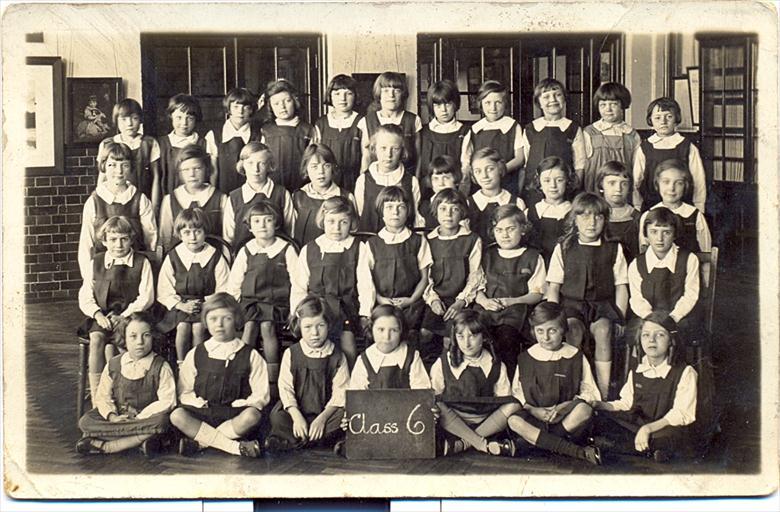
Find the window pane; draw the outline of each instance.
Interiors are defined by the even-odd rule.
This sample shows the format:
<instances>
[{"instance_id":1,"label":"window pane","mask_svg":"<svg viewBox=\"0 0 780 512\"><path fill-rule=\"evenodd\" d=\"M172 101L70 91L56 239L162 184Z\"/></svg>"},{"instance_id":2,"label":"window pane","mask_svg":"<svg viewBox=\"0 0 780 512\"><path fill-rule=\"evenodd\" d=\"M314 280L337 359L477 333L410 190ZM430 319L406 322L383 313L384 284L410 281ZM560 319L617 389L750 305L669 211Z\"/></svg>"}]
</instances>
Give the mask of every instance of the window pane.
<instances>
[{"instance_id":1,"label":"window pane","mask_svg":"<svg viewBox=\"0 0 780 512\"><path fill-rule=\"evenodd\" d=\"M482 82L481 52L481 48L457 48L455 57L456 83L461 93L469 93L464 95L460 110L458 111L457 118L464 120L477 120L480 118L476 95Z\"/></svg>"},{"instance_id":2,"label":"window pane","mask_svg":"<svg viewBox=\"0 0 780 512\"><path fill-rule=\"evenodd\" d=\"M244 59L244 68L241 74L245 80L245 87L259 95L263 93L268 82L275 79L274 70L274 52L273 47L264 48L262 47L255 47L253 48L246 48L243 55Z\"/></svg>"},{"instance_id":3,"label":"window pane","mask_svg":"<svg viewBox=\"0 0 780 512\"><path fill-rule=\"evenodd\" d=\"M284 78L294 85L299 92L303 94L309 93L307 78L307 48L286 48L278 47L278 78Z\"/></svg>"},{"instance_id":4,"label":"window pane","mask_svg":"<svg viewBox=\"0 0 780 512\"><path fill-rule=\"evenodd\" d=\"M192 95L223 95L226 93L225 84L225 62L224 49L221 47L192 47L191 50Z\"/></svg>"},{"instance_id":5,"label":"window pane","mask_svg":"<svg viewBox=\"0 0 780 512\"><path fill-rule=\"evenodd\" d=\"M189 89L188 72L188 56L186 47L156 47L152 53L152 57L156 74L158 78L156 85L158 95L169 97L179 93L188 93Z\"/></svg>"},{"instance_id":6,"label":"window pane","mask_svg":"<svg viewBox=\"0 0 780 512\"><path fill-rule=\"evenodd\" d=\"M485 48L485 80L494 80L498 81L512 90L513 84L511 79L510 66L510 48Z\"/></svg>"}]
</instances>

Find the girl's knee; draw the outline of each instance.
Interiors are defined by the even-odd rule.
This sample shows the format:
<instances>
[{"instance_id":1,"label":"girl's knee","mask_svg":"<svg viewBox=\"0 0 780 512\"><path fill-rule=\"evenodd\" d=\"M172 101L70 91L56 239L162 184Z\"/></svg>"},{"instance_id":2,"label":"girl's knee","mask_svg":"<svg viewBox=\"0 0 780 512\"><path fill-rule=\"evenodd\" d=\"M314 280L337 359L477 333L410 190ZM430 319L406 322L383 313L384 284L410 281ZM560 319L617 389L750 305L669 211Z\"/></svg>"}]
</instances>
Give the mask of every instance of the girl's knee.
<instances>
[{"instance_id":1,"label":"girl's knee","mask_svg":"<svg viewBox=\"0 0 780 512\"><path fill-rule=\"evenodd\" d=\"M609 320L604 318L602 318L591 324L590 330L596 340L603 339L609 341L609 337L611 332L611 324Z\"/></svg>"},{"instance_id":2,"label":"girl's knee","mask_svg":"<svg viewBox=\"0 0 780 512\"><path fill-rule=\"evenodd\" d=\"M507 423L510 429L524 437L528 436L528 431L530 426L524 419L517 415L512 415L514 416L509 417Z\"/></svg>"},{"instance_id":3,"label":"girl's knee","mask_svg":"<svg viewBox=\"0 0 780 512\"><path fill-rule=\"evenodd\" d=\"M260 329L261 335L265 338L271 336L275 336L276 332L275 330L275 326L272 322L268 321L264 321L260 323Z\"/></svg>"},{"instance_id":4,"label":"girl's knee","mask_svg":"<svg viewBox=\"0 0 780 512\"><path fill-rule=\"evenodd\" d=\"M591 418L593 413L593 409L588 403L582 402L577 404L571 412L570 415L576 418L580 419L587 420Z\"/></svg>"},{"instance_id":5,"label":"girl's knee","mask_svg":"<svg viewBox=\"0 0 780 512\"><path fill-rule=\"evenodd\" d=\"M106 343L106 339L104 334L99 332L92 332L89 336L89 342L90 348L98 349L102 349Z\"/></svg>"},{"instance_id":6,"label":"girl's knee","mask_svg":"<svg viewBox=\"0 0 780 512\"><path fill-rule=\"evenodd\" d=\"M171 412L169 417L170 423L179 428L185 425L191 417L189 413L182 407L178 407Z\"/></svg>"},{"instance_id":7,"label":"girl's knee","mask_svg":"<svg viewBox=\"0 0 780 512\"><path fill-rule=\"evenodd\" d=\"M251 429L258 425L262 418L261 412L253 407L248 407L237 416L234 420L236 424L237 430L246 431Z\"/></svg>"}]
</instances>

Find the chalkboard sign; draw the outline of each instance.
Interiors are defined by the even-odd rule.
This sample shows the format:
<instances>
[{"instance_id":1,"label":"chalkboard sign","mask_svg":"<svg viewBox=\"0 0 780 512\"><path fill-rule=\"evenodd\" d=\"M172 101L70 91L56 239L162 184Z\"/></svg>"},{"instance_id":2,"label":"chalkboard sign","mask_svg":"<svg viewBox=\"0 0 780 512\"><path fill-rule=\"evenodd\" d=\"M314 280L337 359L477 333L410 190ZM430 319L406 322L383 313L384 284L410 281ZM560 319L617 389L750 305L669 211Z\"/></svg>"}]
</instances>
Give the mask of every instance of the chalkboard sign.
<instances>
[{"instance_id":1,"label":"chalkboard sign","mask_svg":"<svg viewBox=\"0 0 780 512\"><path fill-rule=\"evenodd\" d=\"M348 459L415 459L435 457L435 423L431 409L434 404L434 394L432 390L347 390L346 395L346 406L348 426L346 441L346 455Z\"/></svg>"}]
</instances>

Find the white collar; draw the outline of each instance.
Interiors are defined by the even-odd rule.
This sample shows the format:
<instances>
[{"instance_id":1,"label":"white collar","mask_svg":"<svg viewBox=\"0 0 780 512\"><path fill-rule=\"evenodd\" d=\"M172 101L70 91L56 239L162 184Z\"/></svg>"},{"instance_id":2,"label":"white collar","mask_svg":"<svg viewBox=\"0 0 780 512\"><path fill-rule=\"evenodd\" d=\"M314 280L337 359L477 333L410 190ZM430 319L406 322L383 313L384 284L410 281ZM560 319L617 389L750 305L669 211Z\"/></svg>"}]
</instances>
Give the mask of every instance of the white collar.
<instances>
[{"instance_id":1,"label":"white collar","mask_svg":"<svg viewBox=\"0 0 780 512\"><path fill-rule=\"evenodd\" d=\"M319 348L312 348L306 344L303 340L300 340L300 346L304 355L310 358L315 358L320 359L331 356L333 352L336 347L332 341L328 340Z\"/></svg>"},{"instance_id":2,"label":"white collar","mask_svg":"<svg viewBox=\"0 0 780 512\"><path fill-rule=\"evenodd\" d=\"M543 117L539 117L532 122L533 126L536 131L540 131L546 127L558 127L562 132L568 129L572 122L573 121L565 117L554 121L548 121Z\"/></svg>"},{"instance_id":3,"label":"white collar","mask_svg":"<svg viewBox=\"0 0 780 512\"><path fill-rule=\"evenodd\" d=\"M242 198L245 204L250 202L257 194L263 194L269 199L270 199L275 186L273 179L267 178L265 184L257 191L253 189L248 181L243 184L241 188Z\"/></svg>"},{"instance_id":4,"label":"white collar","mask_svg":"<svg viewBox=\"0 0 780 512\"><path fill-rule=\"evenodd\" d=\"M330 127L334 128L343 129L351 127L355 119L358 115L357 111L353 111L346 117L336 117L336 112L332 110L327 114L327 120Z\"/></svg>"},{"instance_id":5,"label":"white collar","mask_svg":"<svg viewBox=\"0 0 780 512\"><path fill-rule=\"evenodd\" d=\"M377 110L376 115L381 125L388 124L400 124L404 111L405 110L401 110L393 112L388 116L384 115L381 110Z\"/></svg>"},{"instance_id":6,"label":"white collar","mask_svg":"<svg viewBox=\"0 0 780 512\"><path fill-rule=\"evenodd\" d=\"M388 231L386 227L383 227L376 235L386 243L390 245L403 243L407 240L412 236L412 232L409 228L405 227L398 233L392 233Z\"/></svg>"},{"instance_id":7,"label":"white collar","mask_svg":"<svg viewBox=\"0 0 780 512\"><path fill-rule=\"evenodd\" d=\"M174 195L179 204L184 208L188 208L192 202L196 202L201 207L207 204L207 203L214 193L216 189L213 185L209 184L207 186L194 194L187 191L184 185L181 185L174 189Z\"/></svg>"},{"instance_id":8,"label":"white collar","mask_svg":"<svg viewBox=\"0 0 780 512\"><path fill-rule=\"evenodd\" d=\"M516 123L514 119L509 116L505 115L498 120L491 122L483 117L473 125L471 129L475 133L485 130L498 130L505 134L511 130Z\"/></svg>"},{"instance_id":9,"label":"white collar","mask_svg":"<svg viewBox=\"0 0 780 512\"><path fill-rule=\"evenodd\" d=\"M434 239L438 238L442 240L452 240L464 236L468 235L472 232L469 228L461 224L458 229L458 230L454 235L448 236L441 235L439 231L441 226L438 226L431 231L427 236L428 239Z\"/></svg>"},{"instance_id":10,"label":"white collar","mask_svg":"<svg viewBox=\"0 0 780 512\"><path fill-rule=\"evenodd\" d=\"M503 189L495 196L489 197L484 194L482 190L479 190L473 194L472 199L479 208L480 210L484 210L488 204L495 203L501 206L508 204L511 199L511 193L504 189Z\"/></svg>"},{"instance_id":11,"label":"white collar","mask_svg":"<svg viewBox=\"0 0 780 512\"><path fill-rule=\"evenodd\" d=\"M141 370L147 371L151 366L153 359L155 355L153 351L151 351L140 359L134 360L131 356L129 352L125 352L121 357L120 362L120 366L123 367L129 366Z\"/></svg>"},{"instance_id":12,"label":"white collar","mask_svg":"<svg viewBox=\"0 0 780 512\"><path fill-rule=\"evenodd\" d=\"M451 360L448 353L448 361L450 365L450 369L455 378L459 379L462 374L469 366L476 367L481 369L485 377L489 375L493 365L493 358L489 351L483 348L479 356L473 359L468 359L464 356L460 365L456 367L451 364Z\"/></svg>"},{"instance_id":13,"label":"white collar","mask_svg":"<svg viewBox=\"0 0 780 512\"><path fill-rule=\"evenodd\" d=\"M249 121L236 129L230 120L226 120L222 129L222 143L226 143L237 136L243 140L244 144L248 143L251 136L251 127Z\"/></svg>"},{"instance_id":14,"label":"white collar","mask_svg":"<svg viewBox=\"0 0 780 512\"><path fill-rule=\"evenodd\" d=\"M552 218L558 220L564 219L571 209L572 205L570 201L565 201L557 205L550 204L543 200L542 200L535 204L535 210L539 218Z\"/></svg>"},{"instance_id":15,"label":"white collar","mask_svg":"<svg viewBox=\"0 0 780 512\"><path fill-rule=\"evenodd\" d=\"M311 182L304 184L304 186L300 189L308 196L313 199L322 200L341 195L341 189L335 182L331 182L330 186L324 193L320 193L315 190Z\"/></svg>"},{"instance_id":16,"label":"white collar","mask_svg":"<svg viewBox=\"0 0 780 512\"><path fill-rule=\"evenodd\" d=\"M199 140L199 136L197 132L193 132L190 136L183 137L176 134L173 131L168 134L168 137L172 147L181 148L189 144L195 144Z\"/></svg>"},{"instance_id":17,"label":"white collar","mask_svg":"<svg viewBox=\"0 0 780 512\"><path fill-rule=\"evenodd\" d=\"M208 263L213 255L217 251L214 247L207 243L201 251L196 253L192 252L183 242L174 247L177 254L185 268L189 270L194 261L202 266L200 267L205 267Z\"/></svg>"},{"instance_id":18,"label":"white collar","mask_svg":"<svg viewBox=\"0 0 780 512\"><path fill-rule=\"evenodd\" d=\"M123 265L130 267L134 266L133 265L133 259L134 251L131 249L129 253L123 257L115 258L111 256L108 252L105 253L104 264L105 269L110 269L112 266Z\"/></svg>"},{"instance_id":19,"label":"white collar","mask_svg":"<svg viewBox=\"0 0 780 512\"><path fill-rule=\"evenodd\" d=\"M650 378L665 378L671 369L671 367L668 362L668 357L662 363L656 366L652 366L649 362L647 356L643 356L642 361L637 367L636 371L645 377Z\"/></svg>"},{"instance_id":20,"label":"white collar","mask_svg":"<svg viewBox=\"0 0 780 512\"><path fill-rule=\"evenodd\" d=\"M255 255L259 253L261 254L265 254L270 258L274 258L289 245L287 241L277 236L274 241L267 247L263 248L259 247L256 239L254 238L247 242L245 246L251 255Z\"/></svg>"},{"instance_id":21,"label":"white collar","mask_svg":"<svg viewBox=\"0 0 780 512\"><path fill-rule=\"evenodd\" d=\"M657 209L655 208L665 207L677 215L686 218L693 214L697 210L694 206L687 203L682 202L678 207L674 209L667 207L661 202L652 207L651 209Z\"/></svg>"},{"instance_id":22,"label":"white collar","mask_svg":"<svg viewBox=\"0 0 780 512\"><path fill-rule=\"evenodd\" d=\"M351 235L341 241L336 241L331 239L324 234L322 234L315 239L314 241L319 247L322 253L341 253L351 248L355 240L355 238Z\"/></svg>"},{"instance_id":23,"label":"white collar","mask_svg":"<svg viewBox=\"0 0 780 512\"><path fill-rule=\"evenodd\" d=\"M110 190L108 188L105 182L100 182L96 187L95 191L98 196L106 202L110 204L114 203L123 204L127 204L135 194L137 189L133 184L128 182L126 189L115 194Z\"/></svg>"},{"instance_id":24,"label":"white collar","mask_svg":"<svg viewBox=\"0 0 780 512\"><path fill-rule=\"evenodd\" d=\"M128 146L131 150L135 150L139 148L143 139L143 135L140 131L137 135L128 142L122 138L121 134L117 133L117 134L113 136L112 140L118 143L122 143Z\"/></svg>"},{"instance_id":25,"label":"white collar","mask_svg":"<svg viewBox=\"0 0 780 512\"><path fill-rule=\"evenodd\" d=\"M204 347L211 358L226 360L232 360L235 356L235 354L245 345L241 339L237 338L227 342L222 342L216 341L213 337L204 342Z\"/></svg>"},{"instance_id":26,"label":"white collar","mask_svg":"<svg viewBox=\"0 0 780 512\"><path fill-rule=\"evenodd\" d=\"M655 133L648 137L648 141L655 147L663 149L667 149L674 148L686 139L678 132L671 135L666 137L662 137Z\"/></svg>"},{"instance_id":27,"label":"white collar","mask_svg":"<svg viewBox=\"0 0 780 512\"><path fill-rule=\"evenodd\" d=\"M454 118L448 123L443 123L439 122L435 117L429 123L429 129L433 132L446 134L447 133L452 133L456 132L461 129L462 123Z\"/></svg>"},{"instance_id":28,"label":"white collar","mask_svg":"<svg viewBox=\"0 0 780 512\"><path fill-rule=\"evenodd\" d=\"M633 128L624 120L617 123L612 124L607 122L602 119L599 119L591 125L596 129L601 132L613 131L617 133L628 134L633 132Z\"/></svg>"},{"instance_id":29,"label":"white collar","mask_svg":"<svg viewBox=\"0 0 780 512\"><path fill-rule=\"evenodd\" d=\"M556 361L562 359L570 359L575 356L578 349L564 341L559 349L555 351L551 351L544 348L539 344L537 343L530 347L527 351L530 356L539 361L545 362L548 361Z\"/></svg>"},{"instance_id":30,"label":"white collar","mask_svg":"<svg viewBox=\"0 0 780 512\"><path fill-rule=\"evenodd\" d=\"M651 271L656 268L667 268L672 273L674 273L676 265L679 247L675 244L672 244L672 246L668 253L660 260L650 246L645 253L645 257L648 271Z\"/></svg>"},{"instance_id":31,"label":"white collar","mask_svg":"<svg viewBox=\"0 0 780 512\"><path fill-rule=\"evenodd\" d=\"M499 247L497 250L498 253L502 258L509 259L515 258L520 256L526 251L526 247L519 247L512 249L504 249Z\"/></svg>"},{"instance_id":32,"label":"white collar","mask_svg":"<svg viewBox=\"0 0 780 512\"><path fill-rule=\"evenodd\" d=\"M406 343L402 341L395 350L388 354L381 353L374 343L366 349L365 353L372 367L376 371L384 366L397 366L401 369L406 358L408 348Z\"/></svg>"},{"instance_id":33,"label":"white collar","mask_svg":"<svg viewBox=\"0 0 780 512\"><path fill-rule=\"evenodd\" d=\"M628 204L627 204L622 207L610 207L609 222L619 222L628 221L633 219L633 212L636 211L634 207Z\"/></svg>"},{"instance_id":34,"label":"white collar","mask_svg":"<svg viewBox=\"0 0 780 512\"><path fill-rule=\"evenodd\" d=\"M577 242L577 243L582 246L592 246L597 247L602 245L602 239L600 238L592 242L584 242L580 240L578 237Z\"/></svg>"},{"instance_id":35,"label":"white collar","mask_svg":"<svg viewBox=\"0 0 780 512\"><path fill-rule=\"evenodd\" d=\"M381 173L378 169L377 162L372 162L369 166L368 172L369 172L374 180L378 185L385 186L398 185L401 181L405 172L403 163L399 163L399 166L394 170L388 173Z\"/></svg>"},{"instance_id":36,"label":"white collar","mask_svg":"<svg viewBox=\"0 0 780 512\"><path fill-rule=\"evenodd\" d=\"M299 125L300 123L300 119L298 116L294 116L294 117L288 120L284 120L277 118L275 118L275 124L278 126L288 126L295 127Z\"/></svg>"}]
</instances>

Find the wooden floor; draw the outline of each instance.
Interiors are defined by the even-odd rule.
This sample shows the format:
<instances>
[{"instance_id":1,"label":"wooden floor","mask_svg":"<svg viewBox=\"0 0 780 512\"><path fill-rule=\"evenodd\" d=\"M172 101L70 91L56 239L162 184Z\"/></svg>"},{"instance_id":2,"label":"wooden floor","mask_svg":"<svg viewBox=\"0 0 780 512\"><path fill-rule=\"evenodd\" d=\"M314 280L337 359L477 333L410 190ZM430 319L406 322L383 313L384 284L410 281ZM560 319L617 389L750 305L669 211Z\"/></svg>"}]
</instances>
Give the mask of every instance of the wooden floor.
<instances>
[{"instance_id":1,"label":"wooden floor","mask_svg":"<svg viewBox=\"0 0 780 512\"><path fill-rule=\"evenodd\" d=\"M43 319L34 324L28 323L26 333L27 410L27 470L32 473L63 473L108 474L116 473L169 474L221 473L230 474L343 474L380 472L408 474L542 474L695 473L756 473L759 469L760 394L757 279L752 275L721 273L718 278L718 298L715 319L716 332L724 333L716 338L714 360L716 365L717 405L722 412L721 423L722 430L705 458L691 462L660 465L635 457L618 457L601 467L593 467L575 460L541 454L522 458L500 458L472 452L434 460L365 462L345 460L326 450L313 450L281 456L249 459L232 456L209 450L193 458L184 458L170 452L148 461L138 452L112 456L79 456L73 447L80 436L75 417L75 396L78 346L73 332L82 317L75 302L27 306L27 318Z\"/></svg>"}]
</instances>

